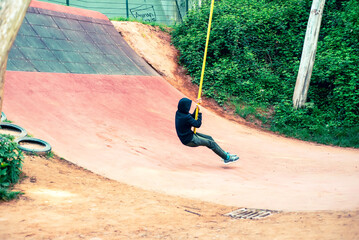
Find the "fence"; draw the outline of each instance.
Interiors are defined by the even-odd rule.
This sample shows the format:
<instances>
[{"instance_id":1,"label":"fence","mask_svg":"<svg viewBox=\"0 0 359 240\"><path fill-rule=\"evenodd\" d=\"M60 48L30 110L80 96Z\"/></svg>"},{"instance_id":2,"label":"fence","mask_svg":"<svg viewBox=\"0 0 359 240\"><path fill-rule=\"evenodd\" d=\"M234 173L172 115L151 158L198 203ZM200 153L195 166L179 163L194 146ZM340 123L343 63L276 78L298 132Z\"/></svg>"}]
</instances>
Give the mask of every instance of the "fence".
<instances>
[{"instance_id":1,"label":"fence","mask_svg":"<svg viewBox=\"0 0 359 240\"><path fill-rule=\"evenodd\" d=\"M75 7L98 11L110 18L117 17L132 18L139 19L143 21L161 23L168 25L172 25L181 22L187 12L194 4L198 4L199 0L40 0L42 1Z\"/></svg>"}]
</instances>

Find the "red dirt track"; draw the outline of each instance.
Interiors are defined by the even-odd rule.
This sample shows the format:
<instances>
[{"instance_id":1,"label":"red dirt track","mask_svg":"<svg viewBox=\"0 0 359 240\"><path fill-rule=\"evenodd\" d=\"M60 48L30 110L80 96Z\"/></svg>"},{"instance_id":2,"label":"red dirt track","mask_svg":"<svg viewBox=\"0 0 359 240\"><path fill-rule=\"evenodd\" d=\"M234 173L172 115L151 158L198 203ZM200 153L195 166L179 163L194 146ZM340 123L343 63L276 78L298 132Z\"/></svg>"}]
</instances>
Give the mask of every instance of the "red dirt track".
<instances>
[{"instance_id":1,"label":"red dirt track","mask_svg":"<svg viewBox=\"0 0 359 240\"><path fill-rule=\"evenodd\" d=\"M31 134L49 142L57 155L103 176L146 189L233 206L262 208L293 211L304 210L354 210L359 208L359 169L359 150L324 146L289 139L263 132L226 120L207 110L203 110L203 126L199 131L212 135L224 149L240 156L240 161L231 165L224 165L214 153L205 148L189 148L181 145L175 133L174 118L178 100L184 96L160 76L119 76L24 72L7 71L6 76L4 103L3 110L10 119L24 128Z\"/></svg>"},{"instance_id":2,"label":"red dirt track","mask_svg":"<svg viewBox=\"0 0 359 240\"><path fill-rule=\"evenodd\" d=\"M135 76L75 74L6 71L3 110L10 120L24 128L33 136L45 140L51 144L55 153L69 161L108 178L149 190L231 206L261 208L290 211L333 210L359 210L359 150L318 145L282 137L245 126L225 119L206 109L202 109L203 113L203 124L199 131L211 135L224 150L239 155L240 160L232 165L225 165L211 150L204 148L191 148L183 146L177 138L174 125L174 118L178 100L185 96L160 76ZM32 7L41 8L104 19L104 15L90 11L33 1Z\"/></svg>"}]
</instances>

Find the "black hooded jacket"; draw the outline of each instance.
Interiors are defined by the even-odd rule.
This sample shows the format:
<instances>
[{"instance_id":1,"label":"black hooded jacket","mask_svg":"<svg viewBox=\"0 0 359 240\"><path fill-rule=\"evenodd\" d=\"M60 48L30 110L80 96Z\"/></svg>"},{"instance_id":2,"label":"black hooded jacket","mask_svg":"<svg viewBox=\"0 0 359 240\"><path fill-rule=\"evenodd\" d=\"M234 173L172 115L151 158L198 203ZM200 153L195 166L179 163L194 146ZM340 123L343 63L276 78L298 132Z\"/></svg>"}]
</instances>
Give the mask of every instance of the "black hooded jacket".
<instances>
[{"instance_id":1,"label":"black hooded jacket","mask_svg":"<svg viewBox=\"0 0 359 240\"><path fill-rule=\"evenodd\" d=\"M193 127L198 128L201 126L202 122L202 113L198 113L198 120L195 120L195 112L192 114L188 113L191 107L192 101L187 98L183 98L179 101L178 106L178 110L176 111L175 120L176 131L179 138L183 144L188 144L192 139L194 132L190 129Z\"/></svg>"}]
</instances>

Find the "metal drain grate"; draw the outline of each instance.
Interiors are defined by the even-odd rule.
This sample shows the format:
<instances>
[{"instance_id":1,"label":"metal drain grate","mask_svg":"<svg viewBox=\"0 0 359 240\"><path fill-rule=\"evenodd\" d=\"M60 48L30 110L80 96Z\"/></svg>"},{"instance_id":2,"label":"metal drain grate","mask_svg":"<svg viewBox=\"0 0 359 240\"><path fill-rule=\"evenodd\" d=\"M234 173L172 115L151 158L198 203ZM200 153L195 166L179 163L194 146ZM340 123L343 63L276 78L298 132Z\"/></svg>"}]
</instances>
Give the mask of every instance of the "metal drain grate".
<instances>
[{"instance_id":1,"label":"metal drain grate","mask_svg":"<svg viewBox=\"0 0 359 240\"><path fill-rule=\"evenodd\" d=\"M267 217L273 214L279 212L277 211L262 209L256 209L246 208L243 208L236 210L227 214L224 215L227 216L237 219L258 219Z\"/></svg>"}]
</instances>

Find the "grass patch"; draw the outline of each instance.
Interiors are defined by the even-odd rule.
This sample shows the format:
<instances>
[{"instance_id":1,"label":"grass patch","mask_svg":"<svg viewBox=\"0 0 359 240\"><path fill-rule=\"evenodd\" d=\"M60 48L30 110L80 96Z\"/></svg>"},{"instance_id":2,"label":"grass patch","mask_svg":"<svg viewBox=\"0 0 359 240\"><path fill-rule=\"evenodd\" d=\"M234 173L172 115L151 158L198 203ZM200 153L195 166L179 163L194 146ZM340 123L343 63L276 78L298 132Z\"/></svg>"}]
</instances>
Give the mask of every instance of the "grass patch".
<instances>
[{"instance_id":1,"label":"grass patch","mask_svg":"<svg viewBox=\"0 0 359 240\"><path fill-rule=\"evenodd\" d=\"M161 23L154 22L150 22L144 21L140 19L121 17L110 17L112 18L108 18L112 21L120 21L133 22L137 22L148 25L155 27L158 27L161 31L169 33L172 31L172 27Z\"/></svg>"}]
</instances>

